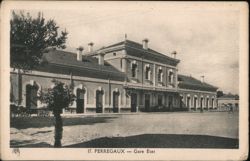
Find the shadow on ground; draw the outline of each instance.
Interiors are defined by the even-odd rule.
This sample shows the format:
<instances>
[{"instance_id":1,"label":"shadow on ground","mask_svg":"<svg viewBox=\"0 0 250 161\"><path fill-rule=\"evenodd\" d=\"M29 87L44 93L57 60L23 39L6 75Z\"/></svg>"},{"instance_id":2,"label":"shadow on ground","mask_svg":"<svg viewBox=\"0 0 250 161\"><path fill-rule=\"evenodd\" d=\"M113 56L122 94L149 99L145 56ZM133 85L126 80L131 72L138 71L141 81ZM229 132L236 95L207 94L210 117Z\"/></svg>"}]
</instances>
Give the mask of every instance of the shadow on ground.
<instances>
[{"instance_id":1,"label":"shadow on ground","mask_svg":"<svg viewBox=\"0 0 250 161\"><path fill-rule=\"evenodd\" d=\"M10 121L10 127L16 128L18 129L35 128L50 127L54 126L54 118L52 117L18 117L16 118L12 118ZM116 117L98 117L87 116L83 117L63 118L63 126L85 125L91 125L99 123L106 123L112 121L112 119L118 118Z\"/></svg>"},{"instance_id":2,"label":"shadow on ground","mask_svg":"<svg viewBox=\"0 0 250 161\"><path fill-rule=\"evenodd\" d=\"M97 148L214 148L231 149L235 149L239 147L238 145L239 143L238 139L234 139L230 138L220 137L204 135L193 135L171 134L144 134L142 135L131 136L125 137L105 137L96 139L86 142L70 145L64 147L71 148L82 148L86 147Z\"/></svg>"},{"instance_id":3,"label":"shadow on ground","mask_svg":"<svg viewBox=\"0 0 250 161\"><path fill-rule=\"evenodd\" d=\"M13 148L21 148L23 147L28 148L32 148L30 147L35 148L47 148L51 147L51 145L45 142L36 143L35 144L33 140L27 140L19 141L15 141L11 140L10 143L10 147Z\"/></svg>"}]
</instances>

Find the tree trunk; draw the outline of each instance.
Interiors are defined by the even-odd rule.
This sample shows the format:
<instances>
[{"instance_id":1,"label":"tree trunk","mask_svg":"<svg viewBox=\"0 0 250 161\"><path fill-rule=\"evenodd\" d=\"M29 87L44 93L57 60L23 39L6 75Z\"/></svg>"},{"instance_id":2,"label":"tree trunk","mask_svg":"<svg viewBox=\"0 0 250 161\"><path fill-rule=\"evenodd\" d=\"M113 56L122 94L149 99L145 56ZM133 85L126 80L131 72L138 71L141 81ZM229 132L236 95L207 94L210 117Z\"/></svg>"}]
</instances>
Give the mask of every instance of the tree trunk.
<instances>
[{"instance_id":1,"label":"tree trunk","mask_svg":"<svg viewBox=\"0 0 250 161\"><path fill-rule=\"evenodd\" d=\"M55 133L54 140L55 138L54 147L61 147L61 142L63 130L63 126L62 119L60 113L56 114L54 112L55 124Z\"/></svg>"}]
</instances>

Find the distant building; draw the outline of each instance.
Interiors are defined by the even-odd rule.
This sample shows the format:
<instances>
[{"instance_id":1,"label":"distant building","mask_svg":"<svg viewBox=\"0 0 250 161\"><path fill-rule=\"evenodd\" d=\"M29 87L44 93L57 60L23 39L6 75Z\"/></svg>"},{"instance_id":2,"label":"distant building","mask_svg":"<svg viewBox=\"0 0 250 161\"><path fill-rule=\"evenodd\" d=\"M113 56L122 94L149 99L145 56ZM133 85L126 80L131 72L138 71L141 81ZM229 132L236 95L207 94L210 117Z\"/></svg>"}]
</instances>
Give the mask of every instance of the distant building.
<instances>
[{"instance_id":1,"label":"distant building","mask_svg":"<svg viewBox=\"0 0 250 161\"><path fill-rule=\"evenodd\" d=\"M239 97L238 95L234 95L230 93L228 94L223 94L223 96L217 98L218 102L218 105L219 109L223 110L227 110L231 107L236 110L238 110L239 104Z\"/></svg>"},{"instance_id":2,"label":"distant building","mask_svg":"<svg viewBox=\"0 0 250 161\"><path fill-rule=\"evenodd\" d=\"M176 59L176 52L172 53L171 57L153 50L148 47L149 40L145 39L141 44L133 41L127 40L96 50L93 49L93 43L88 43L88 51L78 50L76 54L74 53L51 49L49 52L44 54L44 63L32 71L25 73L19 73L16 71L11 71L11 101L28 108L40 108L46 106L37 99L37 95L41 92L51 87L52 83L51 80L54 79L70 84L74 87L74 93L78 97L70 108L78 113L82 113L133 112L146 111L144 112L157 111L169 111L207 109L211 109L216 108L216 94L217 88L204 82L191 77L178 74L178 64L180 60Z\"/></svg>"}]
</instances>

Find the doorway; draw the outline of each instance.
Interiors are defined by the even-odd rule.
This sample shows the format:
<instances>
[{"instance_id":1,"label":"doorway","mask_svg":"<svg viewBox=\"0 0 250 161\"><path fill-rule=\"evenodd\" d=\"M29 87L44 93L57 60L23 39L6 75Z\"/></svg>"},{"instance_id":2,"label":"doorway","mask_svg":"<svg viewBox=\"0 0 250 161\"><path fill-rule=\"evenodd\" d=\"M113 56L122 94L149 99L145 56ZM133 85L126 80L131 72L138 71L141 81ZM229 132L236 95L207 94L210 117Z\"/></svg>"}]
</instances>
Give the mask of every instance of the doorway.
<instances>
[{"instance_id":1,"label":"doorway","mask_svg":"<svg viewBox=\"0 0 250 161\"><path fill-rule=\"evenodd\" d=\"M197 97L194 97L194 110L196 110L197 106Z\"/></svg>"},{"instance_id":2,"label":"doorway","mask_svg":"<svg viewBox=\"0 0 250 161\"><path fill-rule=\"evenodd\" d=\"M83 89L79 89L78 87L77 92L77 103L76 101L77 104L76 113L84 113L84 102L85 102L84 98L85 94L85 90Z\"/></svg>"},{"instance_id":3,"label":"doorway","mask_svg":"<svg viewBox=\"0 0 250 161\"><path fill-rule=\"evenodd\" d=\"M145 94L145 111L148 111L146 112L150 111L150 95L149 94Z\"/></svg>"},{"instance_id":4,"label":"doorway","mask_svg":"<svg viewBox=\"0 0 250 161\"><path fill-rule=\"evenodd\" d=\"M207 98L206 101L206 107L208 111L209 108L209 98Z\"/></svg>"},{"instance_id":5,"label":"doorway","mask_svg":"<svg viewBox=\"0 0 250 161\"><path fill-rule=\"evenodd\" d=\"M103 111L103 91L97 90L96 93L96 113L102 113Z\"/></svg>"},{"instance_id":6,"label":"doorway","mask_svg":"<svg viewBox=\"0 0 250 161\"><path fill-rule=\"evenodd\" d=\"M131 112L136 112L137 110L136 111L137 107L137 94L135 93L131 93Z\"/></svg>"},{"instance_id":7,"label":"doorway","mask_svg":"<svg viewBox=\"0 0 250 161\"><path fill-rule=\"evenodd\" d=\"M118 113L119 105L119 92L115 92L114 90L113 95L113 113Z\"/></svg>"},{"instance_id":8,"label":"doorway","mask_svg":"<svg viewBox=\"0 0 250 161\"><path fill-rule=\"evenodd\" d=\"M187 100L187 108L190 108L190 97L188 95Z\"/></svg>"}]
</instances>

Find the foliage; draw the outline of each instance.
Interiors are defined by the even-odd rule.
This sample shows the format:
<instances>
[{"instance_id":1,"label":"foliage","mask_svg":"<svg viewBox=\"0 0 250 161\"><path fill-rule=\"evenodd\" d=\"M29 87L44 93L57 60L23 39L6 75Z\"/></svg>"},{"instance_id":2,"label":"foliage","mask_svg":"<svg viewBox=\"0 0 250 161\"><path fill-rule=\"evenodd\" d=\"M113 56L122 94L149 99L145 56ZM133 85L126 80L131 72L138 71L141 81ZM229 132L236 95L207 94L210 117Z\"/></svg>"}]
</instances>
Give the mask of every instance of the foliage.
<instances>
[{"instance_id":1,"label":"foliage","mask_svg":"<svg viewBox=\"0 0 250 161\"><path fill-rule=\"evenodd\" d=\"M51 89L50 87L47 92L41 94L41 98L42 102L46 103L49 109L53 111L53 114L60 114L62 113L62 109L67 107L71 104L72 104L75 98L75 96L72 91L68 86L61 82L56 80L52 80L52 81L54 85Z\"/></svg>"},{"instance_id":2,"label":"foliage","mask_svg":"<svg viewBox=\"0 0 250 161\"><path fill-rule=\"evenodd\" d=\"M37 16L38 17L34 18L28 13L25 14L22 10L20 13L15 13L13 10L12 17L10 21L10 28L11 26L10 35L10 45L11 43L10 52L10 56L11 62L10 60L11 67L26 70L31 70L42 62L42 56L45 51L50 47L59 48L63 49L67 47L65 45L67 37L67 33L66 30L59 32L59 28L54 20L50 19L47 22L40 11Z\"/></svg>"},{"instance_id":3,"label":"foliage","mask_svg":"<svg viewBox=\"0 0 250 161\"><path fill-rule=\"evenodd\" d=\"M223 91L217 91L217 98L218 98L224 95Z\"/></svg>"}]
</instances>

